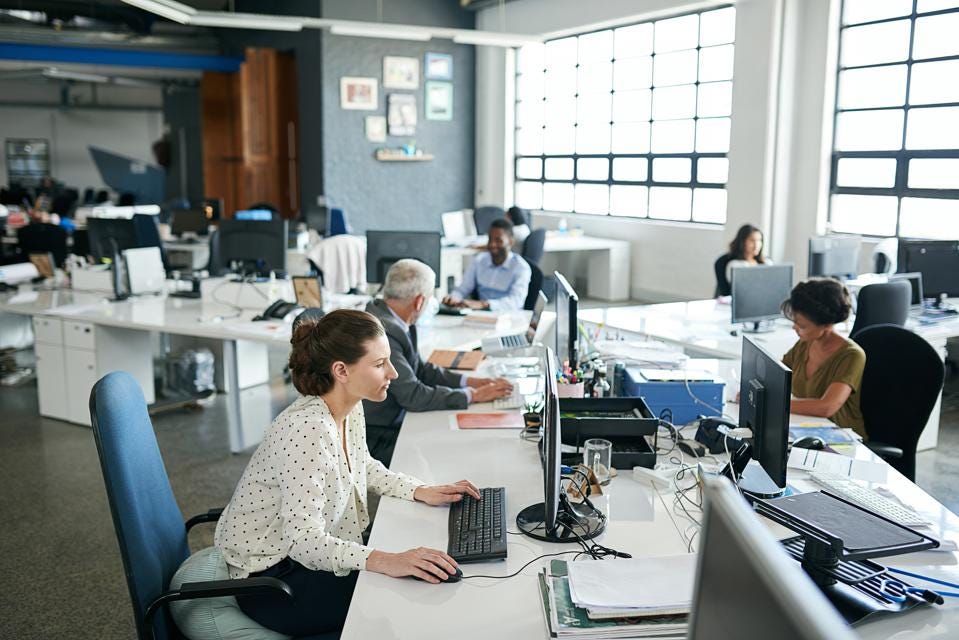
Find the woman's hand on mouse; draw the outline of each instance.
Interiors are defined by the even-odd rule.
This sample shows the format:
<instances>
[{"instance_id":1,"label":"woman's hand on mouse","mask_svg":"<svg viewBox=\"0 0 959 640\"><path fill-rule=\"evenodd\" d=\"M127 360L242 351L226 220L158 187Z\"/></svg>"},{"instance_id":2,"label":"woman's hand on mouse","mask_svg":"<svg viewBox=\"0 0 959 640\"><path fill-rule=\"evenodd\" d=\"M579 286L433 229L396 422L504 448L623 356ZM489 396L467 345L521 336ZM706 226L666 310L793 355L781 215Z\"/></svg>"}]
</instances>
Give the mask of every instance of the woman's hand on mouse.
<instances>
[{"instance_id":1,"label":"woman's hand on mouse","mask_svg":"<svg viewBox=\"0 0 959 640\"><path fill-rule=\"evenodd\" d=\"M464 493L468 494L477 499L481 499L481 495L479 491L472 483L467 480L461 480L455 483L433 486L420 486L414 492L413 497L415 501L423 502L433 506L438 506L461 501Z\"/></svg>"},{"instance_id":2,"label":"woman's hand on mouse","mask_svg":"<svg viewBox=\"0 0 959 640\"><path fill-rule=\"evenodd\" d=\"M366 564L366 570L384 574L396 578L411 576L436 584L446 580L451 575L455 574L458 565L450 556L439 550L423 547L419 547L399 553L391 553L375 550L368 556Z\"/></svg>"}]
</instances>

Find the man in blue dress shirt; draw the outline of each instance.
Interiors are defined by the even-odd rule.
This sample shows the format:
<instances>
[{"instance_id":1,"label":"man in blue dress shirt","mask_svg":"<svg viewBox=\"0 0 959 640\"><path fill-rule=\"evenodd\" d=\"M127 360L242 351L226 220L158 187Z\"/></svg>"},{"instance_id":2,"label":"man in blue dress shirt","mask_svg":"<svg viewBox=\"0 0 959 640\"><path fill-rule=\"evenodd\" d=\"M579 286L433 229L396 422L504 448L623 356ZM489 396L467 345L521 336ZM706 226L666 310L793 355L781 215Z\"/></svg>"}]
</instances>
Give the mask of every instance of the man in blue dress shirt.
<instances>
[{"instance_id":1,"label":"man in blue dress shirt","mask_svg":"<svg viewBox=\"0 0 959 640\"><path fill-rule=\"evenodd\" d=\"M498 219L493 221L488 231L487 252L479 255L472 261L466 270L461 284L442 301L449 306L496 311L522 310L526 299L531 277L530 265L520 256L512 252L514 241L512 224L507 219Z\"/></svg>"}]
</instances>

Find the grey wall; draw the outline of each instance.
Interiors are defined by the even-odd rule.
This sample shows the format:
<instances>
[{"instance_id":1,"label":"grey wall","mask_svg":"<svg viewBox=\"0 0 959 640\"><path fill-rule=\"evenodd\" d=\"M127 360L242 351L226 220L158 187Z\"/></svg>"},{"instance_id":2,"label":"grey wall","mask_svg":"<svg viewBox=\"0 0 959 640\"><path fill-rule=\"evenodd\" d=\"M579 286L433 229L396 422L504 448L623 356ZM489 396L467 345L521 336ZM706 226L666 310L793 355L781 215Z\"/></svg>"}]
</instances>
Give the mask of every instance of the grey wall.
<instances>
[{"instance_id":1,"label":"grey wall","mask_svg":"<svg viewBox=\"0 0 959 640\"><path fill-rule=\"evenodd\" d=\"M199 88L195 86L174 86L166 89L163 95L163 117L171 145L171 164L167 172L166 195L168 199L186 198L193 205L199 204L204 198L202 139L201 108Z\"/></svg>"}]
</instances>

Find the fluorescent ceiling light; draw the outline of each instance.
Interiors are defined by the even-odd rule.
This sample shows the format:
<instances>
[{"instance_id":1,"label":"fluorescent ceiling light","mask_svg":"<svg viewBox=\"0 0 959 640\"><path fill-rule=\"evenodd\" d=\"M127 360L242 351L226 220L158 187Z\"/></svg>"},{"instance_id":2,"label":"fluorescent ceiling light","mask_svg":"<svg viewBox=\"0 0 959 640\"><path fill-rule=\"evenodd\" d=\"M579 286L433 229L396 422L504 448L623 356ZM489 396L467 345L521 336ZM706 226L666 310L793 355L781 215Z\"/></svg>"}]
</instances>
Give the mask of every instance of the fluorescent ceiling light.
<instances>
[{"instance_id":1,"label":"fluorescent ceiling light","mask_svg":"<svg viewBox=\"0 0 959 640\"><path fill-rule=\"evenodd\" d=\"M256 29L280 31L300 31L303 27L302 21L296 17L292 17L260 14L221 12L197 12L189 17L188 23L192 25L212 27Z\"/></svg>"},{"instance_id":2,"label":"fluorescent ceiling light","mask_svg":"<svg viewBox=\"0 0 959 640\"><path fill-rule=\"evenodd\" d=\"M71 80L83 82L98 83L106 83L110 82L110 78L104 75L71 71L63 70L53 67L49 67L44 69L41 73L44 77L56 79Z\"/></svg>"},{"instance_id":3,"label":"fluorescent ceiling light","mask_svg":"<svg viewBox=\"0 0 959 640\"><path fill-rule=\"evenodd\" d=\"M460 44L480 45L504 47L521 47L533 43L542 42L542 39L535 36L529 36L518 34L479 31L471 32L467 30L463 30L455 33L452 37L453 42Z\"/></svg>"},{"instance_id":4,"label":"fluorescent ceiling light","mask_svg":"<svg viewBox=\"0 0 959 640\"><path fill-rule=\"evenodd\" d=\"M333 35L361 37L419 41L425 42L432 39L432 34L426 30L418 30L407 28L399 28L389 27L374 23L367 25L334 25L329 29Z\"/></svg>"},{"instance_id":5,"label":"fluorescent ceiling light","mask_svg":"<svg viewBox=\"0 0 959 640\"><path fill-rule=\"evenodd\" d=\"M196 9L187 5L171 0L122 0L127 4L182 24L188 24L191 16L197 13Z\"/></svg>"}]
</instances>

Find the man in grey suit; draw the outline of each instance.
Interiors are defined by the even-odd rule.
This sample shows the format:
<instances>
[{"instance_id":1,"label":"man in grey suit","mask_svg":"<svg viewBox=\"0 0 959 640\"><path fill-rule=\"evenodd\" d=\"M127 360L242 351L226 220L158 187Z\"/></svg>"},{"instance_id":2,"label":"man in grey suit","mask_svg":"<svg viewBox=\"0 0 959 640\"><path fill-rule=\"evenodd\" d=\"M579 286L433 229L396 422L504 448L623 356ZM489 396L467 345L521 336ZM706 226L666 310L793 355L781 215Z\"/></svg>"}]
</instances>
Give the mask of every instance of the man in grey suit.
<instances>
[{"instance_id":1,"label":"man in grey suit","mask_svg":"<svg viewBox=\"0 0 959 640\"><path fill-rule=\"evenodd\" d=\"M383 299L370 302L365 310L378 318L384 326L391 350L391 361L399 376L391 382L386 400L378 403L364 400L368 446L371 454L385 464L389 465L396 439L406 411L423 411L457 409L465 409L470 402L487 402L511 393L511 385L507 380L496 378L469 377L423 361L417 351L416 322L434 291L435 273L428 265L413 259L404 259L395 263L387 274L383 288Z\"/></svg>"}]
</instances>

